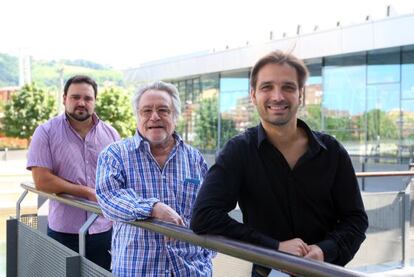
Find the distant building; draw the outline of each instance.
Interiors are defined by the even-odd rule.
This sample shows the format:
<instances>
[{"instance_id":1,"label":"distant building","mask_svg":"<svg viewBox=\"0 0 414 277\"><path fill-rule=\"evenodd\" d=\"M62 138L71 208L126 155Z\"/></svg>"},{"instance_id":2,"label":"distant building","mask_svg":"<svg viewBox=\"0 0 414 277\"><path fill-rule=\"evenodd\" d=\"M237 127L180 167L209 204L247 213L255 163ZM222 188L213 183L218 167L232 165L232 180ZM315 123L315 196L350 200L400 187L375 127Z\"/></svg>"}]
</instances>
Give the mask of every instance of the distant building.
<instances>
[{"instance_id":1,"label":"distant building","mask_svg":"<svg viewBox=\"0 0 414 277\"><path fill-rule=\"evenodd\" d=\"M0 87L0 102L6 103L7 102L11 99L12 94L18 91L19 89L19 87Z\"/></svg>"},{"instance_id":2,"label":"distant building","mask_svg":"<svg viewBox=\"0 0 414 277\"><path fill-rule=\"evenodd\" d=\"M275 49L286 50L293 49L294 54L305 60L311 75L307 83L304 105L299 115L314 128L333 135L341 141L352 155L362 155L389 156L403 158L412 158L409 151L399 151L414 146L414 44L414 14L400 16L390 17L375 21L370 19L360 24L345 26L338 24L336 28L328 30L315 29L312 33L301 33L293 37L284 36L279 39L272 36L268 42L260 45L247 45L240 48L198 53L144 64L136 69L125 70L125 79L128 83L137 84L154 80L163 80L172 82L178 86L184 104L190 99L192 106L183 105L183 111L187 119L186 126L196 126L200 124L198 113L204 98L217 98L217 109L211 112L221 115L216 125L204 125L218 130L209 133L215 138L217 148L221 147L228 138L224 135L229 127L239 132L257 123L258 118L249 100L249 76L252 65L260 57ZM198 135L195 128L180 129L185 138L190 138L195 141ZM228 119L234 123L229 124ZM221 124L224 119L226 124Z\"/></svg>"}]
</instances>

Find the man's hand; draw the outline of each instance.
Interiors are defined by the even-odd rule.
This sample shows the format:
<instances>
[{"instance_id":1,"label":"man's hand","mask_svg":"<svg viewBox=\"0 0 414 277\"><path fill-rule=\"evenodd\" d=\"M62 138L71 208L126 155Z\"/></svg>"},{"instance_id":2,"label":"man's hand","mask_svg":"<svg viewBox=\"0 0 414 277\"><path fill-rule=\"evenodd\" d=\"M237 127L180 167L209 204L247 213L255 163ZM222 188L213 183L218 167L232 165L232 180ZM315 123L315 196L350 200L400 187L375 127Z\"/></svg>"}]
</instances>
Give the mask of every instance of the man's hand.
<instances>
[{"instance_id":1,"label":"man's hand","mask_svg":"<svg viewBox=\"0 0 414 277\"><path fill-rule=\"evenodd\" d=\"M95 188L90 187L86 186L83 186L85 190L86 198L90 201L97 202L96 193Z\"/></svg>"},{"instance_id":2,"label":"man's hand","mask_svg":"<svg viewBox=\"0 0 414 277\"><path fill-rule=\"evenodd\" d=\"M153 207L153 209L151 215L153 217L163 221L172 223L178 225L184 226L184 223L182 219L177 213L175 210L174 210L169 206L161 202L157 202Z\"/></svg>"},{"instance_id":3,"label":"man's hand","mask_svg":"<svg viewBox=\"0 0 414 277\"><path fill-rule=\"evenodd\" d=\"M324 256L323 252L319 246L315 245L310 245L310 251L303 257L320 261L324 261Z\"/></svg>"},{"instance_id":4,"label":"man's hand","mask_svg":"<svg viewBox=\"0 0 414 277\"><path fill-rule=\"evenodd\" d=\"M309 253L311 249L303 240L299 238L295 238L287 241L280 242L279 245L279 249L277 250L284 252L292 254L297 256L301 256L301 257L305 256Z\"/></svg>"}]
</instances>

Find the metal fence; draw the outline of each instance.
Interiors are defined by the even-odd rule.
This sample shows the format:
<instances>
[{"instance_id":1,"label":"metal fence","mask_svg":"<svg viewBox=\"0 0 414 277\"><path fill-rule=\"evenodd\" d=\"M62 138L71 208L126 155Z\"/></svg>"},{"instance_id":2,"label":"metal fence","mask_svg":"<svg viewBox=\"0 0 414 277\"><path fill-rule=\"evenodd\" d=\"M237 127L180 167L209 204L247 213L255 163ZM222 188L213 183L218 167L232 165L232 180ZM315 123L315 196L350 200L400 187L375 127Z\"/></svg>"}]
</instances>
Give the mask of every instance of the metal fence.
<instances>
[{"instance_id":1,"label":"metal fence","mask_svg":"<svg viewBox=\"0 0 414 277\"><path fill-rule=\"evenodd\" d=\"M196 235L190 230L183 227L167 223L153 219L149 219L144 221L138 221L131 223L137 227L160 233L169 237L184 241L214 250L221 253L271 268L283 270L299 276L366 276L365 274L334 265L294 256L277 251L230 239L221 236L205 235ZM81 200L65 195L60 195L50 194L38 191L34 188L32 184L21 184L25 191L16 206L16 221L12 221L8 222L8 228L13 225L17 226L10 234L17 234L16 238L9 238L9 231L8 234L8 246L19 245L24 248L16 247L18 253L7 253L7 260L8 276L34 276L36 275L21 275L19 271L21 267L26 268L24 258L19 256L19 252L27 253L31 251L18 231L20 229L28 230L40 237L41 233L17 222L20 218L20 203L24 198L25 194L29 191L36 193L42 196L62 202L69 205L83 209L98 215L102 215L100 208L96 204L89 201ZM60 265L59 267L66 268L72 264L82 264L82 261L87 260L82 257L82 249L85 245L81 242L83 238L80 233L80 253L76 257L74 253L67 254L62 252L60 259L65 259L66 266ZM84 273L77 271L75 275L66 275L71 273L48 275L44 272L40 275L36 276L95 276L90 273ZM38 256L39 262L30 265L38 268L46 257ZM94 220L89 220L86 225L81 228L84 232ZM56 252L49 255L60 256ZM43 254L47 252L47 249L42 249ZM41 266L41 268L48 268L48 266ZM46 241L42 241L44 246ZM30 240L38 239L37 237Z\"/></svg>"}]
</instances>

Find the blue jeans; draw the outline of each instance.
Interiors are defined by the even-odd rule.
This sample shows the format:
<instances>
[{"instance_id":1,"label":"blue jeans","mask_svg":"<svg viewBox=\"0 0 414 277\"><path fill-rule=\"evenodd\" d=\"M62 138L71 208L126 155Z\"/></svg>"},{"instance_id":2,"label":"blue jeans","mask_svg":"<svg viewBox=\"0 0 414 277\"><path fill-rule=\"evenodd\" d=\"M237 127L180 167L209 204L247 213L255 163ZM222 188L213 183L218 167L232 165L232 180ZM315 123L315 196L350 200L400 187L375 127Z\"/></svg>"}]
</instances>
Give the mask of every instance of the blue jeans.
<instances>
[{"instance_id":1,"label":"blue jeans","mask_svg":"<svg viewBox=\"0 0 414 277\"><path fill-rule=\"evenodd\" d=\"M86 240L86 258L91 261L105 269L110 271L111 256L109 252L111 248L111 241L112 229L103 233L93 234L86 234L85 238ZM47 232L48 236L54 239L69 248L79 253L79 239L78 234L71 234L59 232L53 230L48 227Z\"/></svg>"}]
</instances>

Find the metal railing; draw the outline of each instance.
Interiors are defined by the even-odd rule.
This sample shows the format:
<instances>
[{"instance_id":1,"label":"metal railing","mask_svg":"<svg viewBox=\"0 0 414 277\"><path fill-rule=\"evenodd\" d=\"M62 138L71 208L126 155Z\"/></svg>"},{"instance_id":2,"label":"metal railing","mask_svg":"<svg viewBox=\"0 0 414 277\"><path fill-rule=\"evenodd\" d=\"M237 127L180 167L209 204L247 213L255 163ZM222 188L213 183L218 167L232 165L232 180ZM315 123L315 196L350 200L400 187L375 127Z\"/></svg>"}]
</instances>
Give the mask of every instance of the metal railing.
<instances>
[{"instance_id":1,"label":"metal railing","mask_svg":"<svg viewBox=\"0 0 414 277\"><path fill-rule=\"evenodd\" d=\"M129 223L137 227L152 231L183 241L211 249L218 252L238 258L270 268L283 270L299 276L313 276L317 277L334 276L367 276L365 274L327 263L312 260L287 254L274 250L230 239L222 236L208 235L197 235L190 230L180 226L171 224L154 219L148 219L143 221L137 221ZM26 194L29 191L45 197L51 199L91 212L97 215L103 215L98 205L92 202L84 200L80 200L67 195L61 195L51 194L39 191L30 183L24 183L20 185L25 191L20 198L16 206L16 216L20 218L20 204ZM79 239L85 241L82 237L85 233L85 225L81 228L84 234L80 233ZM80 245L80 254L85 252L81 249L84 245ZM88 220L89 226L93 220Z\"/></svg>"},{"instance_id":2,"label":"metal railing","mask_svg":"<svg viewBox=\"0 0 414 277\"><path fill-rule=\"evenodd\" d=\"M402 200L402 225L401 229L402 245L402 259L401 263L402 267L410 267L410 235L411 211L411 186L412 180L408 182L405 190L398 192ZM409 163L409 171L396 171L374 172L357 172L355 176L359 178L374 177L386 177L409 176L414 177L414 163Z\"/></svg>"},{"instance_id":3,"label":"metal railing","mask_svg":"<svg viewBox=\"0 0 414 277\"><path fill-rule=\"evenodd\" d=\"M358 172L356 173L356 177L360 178L371 177L389 177L406 176L410 176L414 177L414 172L412 171L384 171L380 172Z\"/></svg>"}]
</instances>

